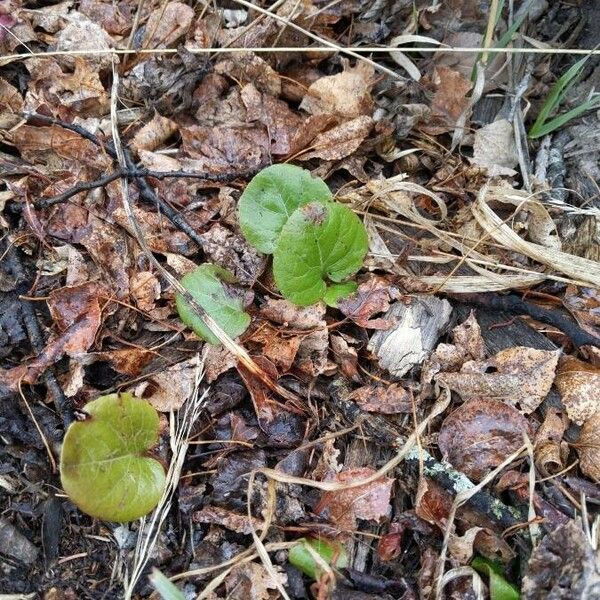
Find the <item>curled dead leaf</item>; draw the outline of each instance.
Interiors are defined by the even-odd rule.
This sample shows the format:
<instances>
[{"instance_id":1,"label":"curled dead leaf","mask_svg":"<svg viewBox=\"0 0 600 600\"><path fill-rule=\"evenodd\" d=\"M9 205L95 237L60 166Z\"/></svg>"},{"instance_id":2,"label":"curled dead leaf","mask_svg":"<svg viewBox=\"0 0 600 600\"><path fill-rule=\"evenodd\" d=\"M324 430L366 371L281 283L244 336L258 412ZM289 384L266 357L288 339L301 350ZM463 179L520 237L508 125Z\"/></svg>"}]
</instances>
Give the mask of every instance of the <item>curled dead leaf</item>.
<instances>
[{"instance_id":1,"label":"curled dead leaf","mask_svg":"<svg viewBox=\"0 0 600 600\"><path fill-rule=\"evenodd\" d=\"M555 383L570 419L580 425L600 411L600 368L570 356L561 358L558 368Z\"/></svg>"},{"instance_id":2,"label":"curled dead leaf","mask_svg":"<svg viewBox=\"0 0 600 600\"><path fill-rule=\"evenodd\" d=\"M175 42L186 34L190 27L194 16L194 10L189 6L181 2L170 2L166 4L163 3L151 13L146 25L144 38L142 44L142 48L164 48L172 46Z\"/></svg>"},{"instance_id":3,"label":"curled dead leaf","mask_svg":"<svg viewBox=\"0 0 600 600\"><path fill-rule=\"evenodd\" d=\"M475 481L479 481L500 464L511 454L524 444L523 434L533 438L533 431L527 419L513 407L500 401L488 399L478 399L466 402L449 415L443 422L438 439L438 444L445 459L457 469Z\"/></svg>"},{"instance_id":4,"label":"curled dead leaf","mask_svg":"<svg viewBox=\"0 0 600 600\"><path fill-rule=\"evenodd\" d=\"M349 395L348 399L352 400L358 404L362 410L385 414L411 413L413 407L412 394L407 390L396 383L394 384L366 386L356 389Z\"/></svg>"},{"instance_id":5,"label":"curled dead leaf","mask_svg":"<svg viewBox=\"0 0 600 600\"><path fill-rule=\"evenodd\" d=\"M178 128L177 124L171 120L155 113L152 119L140 129L136 132L131 143L132 148L138 153L143 150L150 151L156 150L174 134L177 132Z\"/></svg>"}]
</instances>

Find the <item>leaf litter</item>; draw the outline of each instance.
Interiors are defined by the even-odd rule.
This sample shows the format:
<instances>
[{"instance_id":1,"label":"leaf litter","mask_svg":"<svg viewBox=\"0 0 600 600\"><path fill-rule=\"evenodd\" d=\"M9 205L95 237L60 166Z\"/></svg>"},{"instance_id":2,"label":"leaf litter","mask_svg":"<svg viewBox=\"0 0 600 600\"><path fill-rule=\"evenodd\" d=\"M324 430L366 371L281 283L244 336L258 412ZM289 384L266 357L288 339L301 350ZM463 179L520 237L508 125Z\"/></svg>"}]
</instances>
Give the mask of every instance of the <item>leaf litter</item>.
<instances>
[{"instance_id":1,"label":"leaf litter","mask_svg":"<svg viewBox=\"0 0 600 600\"><path fill-rule=\"evenodd\" d=\"M519 588L523 598L583 597L598 586L598 372L597 190L591 183L600 148L593 142L598 115L590 113L540 141L525 137L554 84L573 62L551 52L509 61L504 53L482 55L520 20L511 42L591 47L595 41L580 23L595 22L588 6L558 5L544 12L537 3L519 2L493 16L476 1L363 6L357 2L238 2L199 7L180 1L122 2L86 1L34 8L17 0L0 9L0 399L0 490L7 504L0 526L3 592L64 597L151 597L150 567L157 567L189 597L210 598L465 598L473 597L479 576L488 585L482 596ZM167 472L168 485L156 513L125 528L87 516L78 495L103 475L82 470L77 490L51 472L70 421L81 430L99 397L128 391L160 413L156 439L130 460ZM357 271L356 284L345 297L323 293L287 301L289 273L276 240L296 207L326 202L365 224L369 245L327 264L331 240L320 240L309 253L320 271L312 278L322 287ZM221 341L200 325L193 305L182 323L174 283L211 263L212 316L236 342L223 346L204 343ZM251 177L271 164L301 178L277 215L261 189L246 214L237 212L252 192ZM384 47L372 60L334 51L330 45ZM257 251L247 234L249 224L261 233L270 214L273 233ZM311 572L294 567L294 552L308 539ZM193 402L203 397L199 417L180 430ZM311 248L296 238L287 244L299 258ZM125 494L156 502L160 489ZM581 77L591 90L595 75L591 59ZM137 516L128 502L119 503L120 519ZM431 45L433 53L414 54L410 45ZM341 547L344 561L327 554ZM564 108L581 100L572 92ZM452 45L474 49L454 54ZM205 376L198 381L198 356Z\"/></svg>"}]
</instances>

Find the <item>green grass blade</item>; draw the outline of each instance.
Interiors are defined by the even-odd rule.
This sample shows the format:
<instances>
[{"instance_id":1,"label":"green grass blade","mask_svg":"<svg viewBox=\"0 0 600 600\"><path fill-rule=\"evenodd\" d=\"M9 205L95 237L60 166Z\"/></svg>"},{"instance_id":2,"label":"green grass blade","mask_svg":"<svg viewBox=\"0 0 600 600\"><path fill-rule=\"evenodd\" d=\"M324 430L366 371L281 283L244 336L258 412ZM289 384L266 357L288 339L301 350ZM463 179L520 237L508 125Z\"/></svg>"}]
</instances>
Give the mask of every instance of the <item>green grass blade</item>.
<instances>
[{"instance_id":1,"label":"green grass blade","mask_svg":"<svg viewBox=\"0 0 600 600\"><path fill-rule=\"evenodd\" d=\"M535 139L546 135L558 129L571 120L590 110L597 108L600 108L600 95L599 95L592 98L567 112L560 115L546 122L539 122L539 117L530 130L528 136L531 139Z\"/></svg>"},{"instance_id":2,"label":"green grass blade","mask_svg":"<svg viewBox=\"0 0 600 600\"><path fill-rule=\"evenodd\" d=\"M569 90L576 82L578 77L581 73L584 65L589 57L584 57L569 68L557 81L550 92L540 111L539 115L533 127L539 123L540 128L543 125L550 115L559 105Z\"/></svg>"}]
</instances>

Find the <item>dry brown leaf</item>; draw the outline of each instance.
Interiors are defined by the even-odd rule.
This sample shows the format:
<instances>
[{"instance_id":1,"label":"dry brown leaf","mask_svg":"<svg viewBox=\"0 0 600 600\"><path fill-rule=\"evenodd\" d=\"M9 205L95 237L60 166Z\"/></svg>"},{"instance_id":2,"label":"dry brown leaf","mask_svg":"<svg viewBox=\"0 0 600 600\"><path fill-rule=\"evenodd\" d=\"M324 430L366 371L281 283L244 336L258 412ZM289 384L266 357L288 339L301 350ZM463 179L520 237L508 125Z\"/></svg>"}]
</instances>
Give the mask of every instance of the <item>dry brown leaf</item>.
<instances>
[{"instance_id":1,"label":"dry brown leaf","mask_svg":"<svg viewBox=\"0 0 600 600\"><path fill-rule=\"evenodd\" d=\"M355 341L351 337L344 334L342 335L334 334L330 336L330 343L333 359L338 366L345 377L351 380L358 379L358 355L356 349L351 346L349 341Z\"/></svg>"},{"instance_id":2,"label":"dry brown leaf","mask_svg":"<svg viewBox=\"0 0 600 600\"><path fill-rule=\"evenodd\" d=\"M295 358L302 340L303 336L286 333L265 322L261 324L251 335L244 339L244 343L256 343L261 347L263 355L267 357L278 369L279 373L286 373L291 367Z\"/></svg>"},{"instance_id":3,"label":"dry brown leaf","mask_svg":"<svg viewBox=\"0 0 600 600\"><path fill-rule=\"evenodd\" d=\"M22 118L23 104L23 100L17 89L4 79L0 77L0 129L9 129L19 123Z\"/></svg>"},{"instance_id":4,"label":"dry brown leaf","mask_svg":"<svg viewBox=\"0 0 600 600\"><path fill-rule=\"evenodd\" d=\"M260 93L254 85L248 84L241 90L241 96L247 111L247 118L249 122L260 122L266 127L271 140L271 152L275 155L285 155L291 152L294 147L294 139L301 124L302 120L285 102L265 93Z\"/></svg>"},{"instance_id":5,"label":"dry brown leaf","mask_svg":"<svg viewBox=\"0 0 600 600\"><path fill-rule=\"evenodd\" d=\"M475 138L473 146L474 155L471 163L486 168L489 177L505 175L510 176L517 174L514 169L518 164L518 155L514 136L513 125L506 119L499 119L475 131Z\"/></svg>"},{"instance_id":6,"label":"dry brown leaf","mask_svg":"<svg viewBox=\"0 0 600 600\"><path fill-rule=\"evenodd\" d=\"M37 127L22 125L12 133L12 141L19 150L23 158L33 163L47 163L56 166L56 170L69 170L73 163L83 163L101 170L105 170L111 166L111 159L98 150L96 145L80 136L76 133L57 126L43 127Z\"/></svg>"},{"instance_id":7,"label":"dry brown leaf","mask_svg":"<svg viewBox=\"0 0 600 600\"><path fill-rule=\"evenodd\" d=\"M385 385L377 385L360 387L353 391L348 397L359 405L362 410L385 414L411 413L413 406L412 396L410 392L402 387L398 384L389 384Z\"/></svg>"},{"instance_id":8,"label":"dry brown leaf","mask_svg":"<svg viewBox=\"0 0 600 600\"><path fill-rule=\"evenodd\" d=\"M122 12L118 4L111 2L96 0L81 0L78 10L85 15L92 21L98 23L110 34L120 36L125 35L131 28L131 19Z\"/></svg>"},{"instance_id":9,"label":"dry brown leaf","mask_svg":"<svg viewBox=\"0 0 600 600\"><path fill-rule=\"evenodd\" d=\"M248 244L243 236L230 230L219 223L215 223L207 233L202 234L203 243L203 250L207 260L231 271L240 283L246 285L253 285L263 272L267 263L266 257L258 252Z\"/></svg>"},{"instance_id":10,"label":"dry brown leaf","mask_svg":"<svg viewBox=\"0 0 600 600\"><path fill-rule=\"evenodd\" d=\"M457 561L459 565L464 565L468 563L473 556L475 539L482 530L482 528L476 526L468 529L462 537L454 533L450 535L448 545L449 552L453 559Z\"/></svg>"},{"instance_id":11,"label":"dry brown leaf","mask_svg":"<svg viewBox=\"0 0 600 600\"><path fill-rule=\"evenodd\" d=\"M315 513L333 522L340 530L351 531L355 530L357 526L357 519L379 521L389 514L391 491L394 480L385 476L373 482L362 486L324 493L315 509ZM332 482L347 483L366 478L374 474L375 470L368 467L349 469L341 472L334 476Z\"/></svg>"},{"instance_id":12,"label":"dry brown leaf","mask_svg":"<svg viewBox=\"0 0 600 600\"><path fill-rule=\"evenodd\" d=\"M139 271L132 276L130 280L130 293L136 304L139 309L145 311L150 311L155 307L156 301L160 298L161 288L160 283L155 275L149 271Z\"/></svg>"},{"instance_id":13,"label":"dry brown leaf","mask_svg":"<svg viewBox=\"0 0 600 600\"><path fill-rule=\"evenodd\" d=\"M549 351L517 346L503 350L486 361L467 361L458 373L440 373L435 378L437 382L448 387L459 394L464 401L480 398L496 399L518 407L525 415L533 412L548 394L554 380L555 371L561 351Z\"/></svg>"},{"instance_id":14,"label":"dry brown leaf","mask_svg":"<svg viewBox=\"0 0 600 600\"><path fill-rule=\"evenodd\" d=\"M579 425L600 411L600 368L570 356L561 358L557 372L555 383L570 419Z\"/></svg>"},{"instance_id":15,"label":"dry brown leaf","mask_svg":"<svg viewBox=\"0 0 600 600\"><path fill-rule=\"evenodd\" d=\"M187 33L194 17L194 10L188 5L181 2L170 2L166 4L163 3L151 13L146 25L144 37L142 43L142 48L165 48L171 46Z\"/></svg>"},{"instance_id":16,"label":"dry brown leaf","mask_svg":"<svg viewBox=\"0 0 600 600\"><path fill-rule=\"evenodd\" d=\"M323 133L318 134L311 144L312 150L298 157L298 160L307 160L315 158L320 158L324 160L339 160L354 153L369 134L373 125L372 117L362 116L357 118L343 123Z\"/></svg>"},{"instance_id":17,"label":"dry brown leaf","mask_svg":"<svg viewBox=\"0 0 600 600\"><path fill-rule=\"evenodd\" d=\"M237 513L221 507L209 505L194 513L192 518L194 522L220 525L238 533L249 535L254 531L261 530L264 526L264 521L254 517L250 517L246 514Z\"/></svg>"},{"instance_id":18,"label":"dry brown leaf","mask_svg":"<svg viewBox=\"0 0 600 600\"><path fill-rule=\"evenodd\" d=\"M354 118L364 115L371 116L373 109L373 102L370 91L375 80L373 66L359 61L355 67L349 67L348 63L344 60L344 71L335 75L322 77L311 84L299 107L312 115L327 114L335 114L345 118Z\"/></svg>"},{"instance_id":19,"label":"dry brown leaf","mask_svg":"<svg viewBox=\"0 0 600 600\"><path fill-rule=\"evenodd\" d=\"M152 119L140 129L136 133L133 138L131 144L132 148L138 153L142 150L151 151L156 150L174 134L178 131L178 126L174 121L155 113Z\"/></svg>"},{"instance_id":20,"label":"dry brown leaf","mask_svg":"<svg viewBox=\"0 0 600 600\"><path fill-rule=\"evenodd\" d=\"M212 383L222 374L231 369L237 367L237 359L230 351L221 346L216 346L209 344L205 344L202 356L202 360L205 367L205 375L207 383Z\"/></svg>"},{"instance_id":21,"label":"dry brown leaf","mask_svg":"<svg viewBox=\"0 0 600 600\"><path fill-rule=\"evenodd\" d=\"M281 299L274 299L269 297L260 309L260 314L265 318L281 325L294 329L307 330L324 327L326 323L324 319L326 308L323 302L317 303L308 307L298 307L289 301Z\"/></svg>"},{"instance_id":22,"label":"dry brown leaf","mask_svg":"<svg viewBox=\"0 0 600 600\"><path fill-rule=\"evenodd\" d=\"M140 375L145 366L151 361L156 354L148 350L133 347L119 350L112 350L98 353L91 355L91 357L109 361L114 369L119 373L133 377Z\"/></svg>"},{"instance_id":23,"label":"dry brown leaf","mask_svg":"<svg viewBox=\"0 0 600 600\"><path fill-rule=\"evenodd\" d=\"M311 378L315 378L320 375L324 374L328 369L330 365L328 359L329 337L329 329L325 326L312 331L303 337L298 349L295 365L299 372Z\"/></svg>"},{"instance_id":24,"label":"dry brown leaf","mask_svg":"<svg viewBox=\"0 0 600 600\"><path fill-rule=\"evenodd\" d=\"M157 410L161 412L168 412L172 410L179 410L191 396L195 388L196 377L198 372L198 362L196 357L172 366L162 372L153 375L135 387L134 394L145 399Z\"/></svg>"},{"instance_id":25,"label":"dry brown leaf","mask_svg":"<svg viewBox=\"0 0 600 600\"><path fill-rule=\"evenodd\" d=\"M181 158L181 162L187 170L195 170L212 174L218 174L244 171L249 172L257 170L269 163L271 142L264 127L251 128L246 125L216 128L203 126L190 126L181 129L182 141L181 149L190 159Z\"/></svg>"},{"instance_id":26,"label":"dry brown leaf","mask_svg":"<svg viewBox=\"0 0 600 600\"><path fill-rule=\"evenodd\" d=\"M431 103L432 119L423 129L433 134L443 133L453 128L461 115L469 105L468 93L473 85L469 78L465 77L458 72L444 66L436 66L430 80L434 93Z\"/></svg>"},{"instance_id":27,"label":"dry brown leaf","mask_svg":"<svg viewBox=\"0 0 600 600\"><path fill-rule=\"evenodd\" d=\"M512 406L496 400L486 399L479 399L466 402L449 415L443 422L437 441L444 457L453 467L462 472L475 481L480 481L511 454L521 447L524 441L523 434L533 437L533 431L526 418Z\"/></svg>"},{"instance_id":28,"label":"dry brown leaf","mask_svg":"<svg viewBox=\"0 0 600 600\"><path fill-rule=\"evenodd\" d=\"M234 58L226 58L215 63L214 72L220 74L236 79L239 83L251 83L259 90L274 97L278 97L281 93L282 87L282 83L278 73L262 58L251 52L245 53L236 53Z\"/></svg>"},{"instance_id":29,"label":"dry brown leaf","mask_svg":"<svg viewBox=\"0 0 600 600\"><path fill-rule=\"evenodd\" d=\"M581 430L577 445L577 451L579 455L580 461L579 465L582 472L596 482L600 484L600 413L596 413L586 420Z\"/></svg>"}]
</instances>

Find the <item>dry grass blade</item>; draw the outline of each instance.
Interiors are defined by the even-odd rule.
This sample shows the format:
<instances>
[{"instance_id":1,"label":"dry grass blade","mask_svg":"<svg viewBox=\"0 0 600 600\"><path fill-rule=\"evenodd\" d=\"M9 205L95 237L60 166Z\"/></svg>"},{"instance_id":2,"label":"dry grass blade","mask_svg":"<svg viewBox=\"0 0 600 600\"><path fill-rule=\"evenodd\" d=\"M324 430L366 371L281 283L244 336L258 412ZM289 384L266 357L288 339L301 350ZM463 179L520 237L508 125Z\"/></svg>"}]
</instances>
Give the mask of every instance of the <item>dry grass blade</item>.
<instances>
[{"instance_id":1,"label":"dry grass blade","mask_svg":"<svg viewBox=\"0 0 600 600\"><path fill-rule=\"evenodd\" d=\"M199 388L203 375L203 367L197 354L196 377L193 394L177 417L172 411L170 417L170 445L172 455L167 474L167 483L160 501L149 520L145 517L140 520L136 547L134 553L131 574L125 584L124 599L128 600L132 597L134 589L150 559L163 524L171 509L171 502L178 485L189 444L188 439L194 424L200 416L208 390L200 397Z\"/></svg>"},{"instance_id":2,"label":"dry grass blade","mask_svg":"<svg viewBox=\"0 0 600 600\"><path fill-rule=\"evenodd\" d=\"M532 259L572 278L579 282L585 282L589 285L600 288L600 264L596 262L551 248L546 247L524 240L507 225L488 205L488 200L496 200L502 202L505 195L510 192L500 187L491 187L486 184L482 189L471 209L480 226L496 241L508 249L522 254Z\"/></svg>"}]
</instances>

